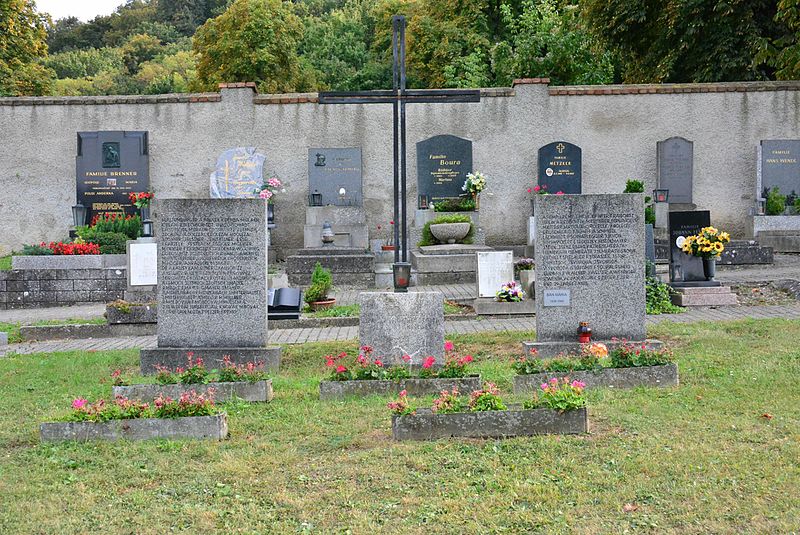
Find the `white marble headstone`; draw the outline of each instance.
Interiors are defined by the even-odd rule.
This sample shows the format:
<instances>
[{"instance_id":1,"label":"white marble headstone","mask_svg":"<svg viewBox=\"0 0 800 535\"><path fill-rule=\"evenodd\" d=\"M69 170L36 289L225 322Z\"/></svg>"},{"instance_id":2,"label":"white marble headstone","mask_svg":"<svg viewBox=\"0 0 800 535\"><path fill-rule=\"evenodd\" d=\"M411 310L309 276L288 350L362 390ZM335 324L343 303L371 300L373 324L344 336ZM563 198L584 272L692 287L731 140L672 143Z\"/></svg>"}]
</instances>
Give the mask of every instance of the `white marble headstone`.
<instances>
[{"instance_id":1,"label":"white marble headstone","mask_svg":"<svg viewBox=\"0 0 800 535\"><path fill-rule=\"evenodd\" d=\"M157 243L142 243L132 242L129 246L129 267L128 269L130 286L153 286L157 284Z\"/></svg>"},{"instance_id":2,"label":"white marble headstone","mask_svg":"<svg viewBox=\"0 0 800 535\"><path fill-rule=\"evenodd\" d=\"M476 252L477 256L478 290L478 297L495 297L496 293L503 284L514 280L513 259L513 253L510 251L492 251L488 252Z\"/></svg>"}]
</instances>

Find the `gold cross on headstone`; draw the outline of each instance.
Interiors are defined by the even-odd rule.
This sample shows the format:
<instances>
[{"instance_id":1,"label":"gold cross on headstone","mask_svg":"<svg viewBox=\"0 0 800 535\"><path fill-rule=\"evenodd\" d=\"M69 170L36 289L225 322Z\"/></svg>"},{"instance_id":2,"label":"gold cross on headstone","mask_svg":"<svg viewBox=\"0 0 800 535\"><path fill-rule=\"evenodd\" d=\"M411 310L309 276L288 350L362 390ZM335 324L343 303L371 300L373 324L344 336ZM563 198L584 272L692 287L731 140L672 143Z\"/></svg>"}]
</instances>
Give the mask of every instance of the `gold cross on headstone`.
<instances>
[{"instance_id":1,"label":"gold cross on headstone","mask_svg":"<svg viewBox=\"0 0 800 535\"><path fill-rule=\"evenodd\" d=\"M556 147L559 153L563 153L563 152L565 148L566 147L562 144L564 143L559 143Z\"/></svg>"}]
</instances>

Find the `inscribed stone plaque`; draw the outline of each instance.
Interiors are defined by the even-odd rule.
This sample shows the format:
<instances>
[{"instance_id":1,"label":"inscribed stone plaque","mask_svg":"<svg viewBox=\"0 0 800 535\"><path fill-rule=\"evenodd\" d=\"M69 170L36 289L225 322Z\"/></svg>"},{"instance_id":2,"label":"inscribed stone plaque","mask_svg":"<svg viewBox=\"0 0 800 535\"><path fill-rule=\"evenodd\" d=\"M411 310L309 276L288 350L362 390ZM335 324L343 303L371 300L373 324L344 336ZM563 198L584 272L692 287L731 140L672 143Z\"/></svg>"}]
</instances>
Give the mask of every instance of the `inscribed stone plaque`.
<instances>
[{"instance_id":1,"label":"inscribed stone plaque","mask_svg":"<svg viewBox=\"0 0 800 535\"><path fill-rule=\"evenodd\" d=\"M146 131L95 131L95 132L77 132L76 180L77 200L88 209L87 225L94 216L109 213L131 215L138 214L139 210L129 202L128 194L132 192L144 192L149 190L148 143L148 135Z\"/></svg>"},{"instance_id":2,"label":"inscribed stone plaque","mask_svg":"<svg viewBox=\"0 0 800 535\"><path fill-rule=\"evenodd\" d=\"M513 254L511 251L490 251L486 252L476 252L477 262L478 297L495 297L497 292L503 284L514 281Z\"/></svg>"},{"instance_id":3,"label":"inscribed stone plaque","mask_svg":"<svg viewBox=\"0 0 800 535\"><path fill-rule=\"evenodd\" d=\"M445 199L457 198L465 194L463 187L466 180L466 175L472 172L472 141L451 135L438 135L416 143L417 155L417 176L418 198L421 204L423 197L427 202L427 206Z\"/></svg>"},{"instance_id":4,"label":"inscribed stone plaque","mask_svg":"<svg viewBox=\"0 0 800 535\"><path fill-rule=\"evenodd\" d=\"M710 211L684 211L682 212L669 212L670 261L670 282L705 281L702 258L689 255L681 250L680 245L686 237L697 234L701 229L710 225Z\"/></svg>"},{"instance_id":5,"label":"inscribed stone plaque","mask_svg":"<svg viewBox=\"0 0 800 535\"><path fill-rule=\"evenodd\" d=\"M308 148L308 166L309 194L316 193L321 194L322 205L351 206L362 206L362 164L361 147L354 148Z\"/></svg>"},{"instance_id":6,"label":"inscribed stone plaque","mask_svg":"<svg viewBox=\"0 0 800 535\"><path fill-rule=\"evenodd\" d=\"M548 193L554 194L560 191L566 194L580 194L582 179L582 149L576 145L563 141L557 141L541 147L538 152L538 184L545 187Z\"/></svg>"},{"instance_id":7,"label":"inscribed stone plaque","mask_svg":"<svg viewBox=\"0 0 800 535\"><path fill-rule=\"evenodd\" d=\"M219 347L254 348L267 346L267 204L263 199L156 199L156 207L160 220L158 263L158 347Z\"/></svg>"},{"instance_id":8,"label":"inscribed stone plaque","mask_svg":"<svg viewBox=\"0 0 800 535\"><path fill-rule=\"evenodd\" d=\"M157 243L143 243L131 242L128 248L128 264L129 286L153 286L157 284Z\"/></svg>"},{"instance_id":9,"label":"inscribed stone plaque","mask_svg":"<svg viewBox=\"0 0 800 535\"><path fill-rule=\"evenodd\" d=\"M693 142L680 137L673 137L662 141L657 142L657 179L658 189L669 189L669 203L692 203L693 165Z\"/></svg>"},{"instance_id":10,"label":"inscribed stone plaque","mask_svg":"<svg viewBox=\"0 0 800 535\"><path fill-rule=\"evenodd\" d=\"M645 337L645 253L644 194L599 194L595 195L546 195L536 197L536 275L537 293L544 295L551 291L569 291L569 306L545 306L544 299L536 299L537 342L577 341L576 331L581 321L588 321L596 339L607 340L615 337L642 341Z\"/></svg>"},{"instance_id":11,"label":"inscribed stone plaque","mask_svg":"<svg viewBox=\"0 0 800 535\"><path fill-rule=\"evenodd\" d=\"M546 290L543 294L543 306L547 307L558 306L570 306L570 290Z\"/></svg>"},{"instance_id":12,"label":"inscribed stone plaque","mask_svg":"<svg viewBox=\"0 0 800 535\"><path fill-rule=\"evenodd\" d=\"M759 152L759 159L761 196L765 198L768 191L777 186L781 194L786 195L795 194L800 196L800 140L762 140Z\"/></svg>"},{"instance_id":13,"label":"inscribed stone plaque","mask_svg":"<svg viewBox=\"0 0 800 535\"><path fill-rule=\"evenodd\" d=\"M218 158L215 171L210 175L210 198L256 198L263 182L262 174L265 156L256 152L255 147L238 147L223 152Z\"/></svg>"}]
</instances>

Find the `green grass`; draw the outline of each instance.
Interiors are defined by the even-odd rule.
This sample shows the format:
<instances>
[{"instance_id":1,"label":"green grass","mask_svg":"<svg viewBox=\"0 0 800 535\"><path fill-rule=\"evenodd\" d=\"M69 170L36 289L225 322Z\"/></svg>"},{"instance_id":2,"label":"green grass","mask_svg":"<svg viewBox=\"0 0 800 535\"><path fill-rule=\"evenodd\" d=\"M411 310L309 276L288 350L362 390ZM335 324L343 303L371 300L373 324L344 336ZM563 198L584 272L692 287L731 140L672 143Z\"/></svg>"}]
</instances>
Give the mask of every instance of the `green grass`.
<instances>
[{"instance_id":1,"label":"green grass","mask_svg":"<svg viewBox=\"0 0 800 535\"><path fill-rule=\"evenodd\" d=\"M0 256L0 271L8 271L12 269L12 255L8 255L4 256Z\"/></svg>"},{"instance_id":2,"label":"green grass","mask_svg":"<svg viewBox=\"0 0 800 535\"><path fill-rule=\"evenodd\" d=\"M55 320L43 320L35 322L31 325L36 326L53 326L79 324L105 324L106 322L105 318L94 318L90 319L77 319ZM23 341L20 335L20 329L21 323L17 322L13 323L6 323L0 322L0 332L5 332L9 333L9 343L18 343Z\"/></svg>"},{"instance_id":3,"label":"green grass","mask_svg":"<svg viewBox=\"0 0 800 535\"><path fill-rule=\"evenodd\" d=\"M336 305L329 308L317 311L305 313L305 316L312 318L346 317L355 317L359 316L360 308L358 304L352 304L348 305Z\"/></svg>"},{"instance_id":4,"label":"green grass","mask_svg":"<svg viewBox=\"0 0 800 535\"><path fill-rule=\"evenodd\" d=\"M668 389L596 390L589 393L590 434L585 436L548 436L502 440L447 440L417 443L393 443L386 399L376 398L321 403L318 399L318 381L326 375L321 356L327 353L355 349L355 342L287 346L281 373L274 380L276 399L267 405L237 404L229 407L230 438L222 442L159 441L81 444L39 444L37 423L63 416L74 396L109 396L109 372L118 367L130 375L137 369L137 351L120 351L14 356L0 360L0 533L164 533L168 532L269 533L521 533L786 533L800 531L800 388L796 385L800 372L800 321L755 320L722 324L660 325L649 334L673 342L681 372L681 387ZM472 353L482 374L509 392L512 375L507 361L530 332L454 337L458 348Z\"/></svg>"}]
</instances>

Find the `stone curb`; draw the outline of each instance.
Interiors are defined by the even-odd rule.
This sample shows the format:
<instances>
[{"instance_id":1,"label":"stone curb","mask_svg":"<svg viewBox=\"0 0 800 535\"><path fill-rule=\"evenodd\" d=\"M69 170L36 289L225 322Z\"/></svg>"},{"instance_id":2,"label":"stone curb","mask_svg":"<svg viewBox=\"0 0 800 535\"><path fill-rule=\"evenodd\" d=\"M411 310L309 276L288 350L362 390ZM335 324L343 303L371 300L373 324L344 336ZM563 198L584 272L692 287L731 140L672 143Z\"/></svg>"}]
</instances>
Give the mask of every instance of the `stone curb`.
<instances>
[{"instance_id":1,"label":"stone curb","mask_svg":"<svg viewBox=\"0 0 800 535\"><path fill-rule=\"evenodd\" d=\"M436 395L445 390L449 391L456 387L461 393L468 393L481 388L482 384L480 375L461 378L434 378L426 379L414 378L395 381L391 380L363 380L341 381L320 381L320 400L342 399L350 396L359 397L374 395L396 395L404 389L411 396L419 396Z\"/></svg>"},{"instance_id":2,"label":"stone curb","mask_svg":"<svg viewBox=\"0 0 800 535\"><path fill-rule=\"evenodd\" d=\"M25 341L40 341L70 339L113 338L128 336L144 336L156 334L156 325L147 323L133 324L79 324L48 326L20 326L20 336Z\"/></svg>"},{"instance_id":3,"label":"stone curb","mask_svg":"<svg viewBox=\"0 0 800 535\"><path fill-rule=\"evenodd\" d=\"M12 270L18 270L90 269L126 268L126 254L107 254L105 255L24 255L12 256Z\"/></svg>"},{"instance_id":4,"label":"stone curb","mask_svg":"<svg viewBox=\"0 0 800 535\"><path fill-rule=\"evenodd\" d=\"M170 384L166 385L154 384L138 384L122 386L112 386L113 396L122 396L127 398L149 402L161 395L177 399L184 393L192 391L205 395L210 388L215 390L213 397L215 401L222 402L235 398L250 402L267 402L273 399L272 379L253 382L244 381L238 382L212 382L204 384Z\"/></svg>"},{"instance_id":5,"label":"stone curb","mask_svg":"<svg viewBox=\"0 0 800 535\"><path fill-rule=\"evenodd\" d=\"M120 440L177 439L185 438L222 440L227 437L228 431L227 418L225 413L211 416L185 417L172 419L164 418L155 418L120 420L114 420L106 422L57 422L40 424L40 436L42 442L103 440L108 441Z\"/></svg>"},{"instance_id":6,"label":"stone curb","mask_svg":"<svg viewBox=\"0 0 800 535\"><path fill-rule=\"evenodd\" d=\"M233 364L238 365L246 364L250 362L264 364L264 370L270 372L277 373L280 367L281 347L272 346L263 348L164 348L142 349L140 353L140 374L145 375L155 374L157 364L174 370L178 367L185 366L187 362L187 353L193 352L196 357L202 358L207 369L213 369L222 365L224 356L229 356Z\"/></svg>"},{"instance_id":7,"label":"stone curb","mask_svg":"<svg viewBox=\"0 0 800 535\"><path fill-rule=\"evenodd\" d=\"M587 388L605 387L626 389L642 386L655 387L670 387L679 385L678 364L671 363L666 365L656 366L621 368L607 368L597 371L549 372L526 375L517 375L513 377L514 387L514 394L527 394L540 389L540 385L555 377L565 377L585 383Z\"/></svg>"},{"instance_id":8,"label":"stone curb","mask_svg":"<svg viewBox=\"0 0 800 535\"><path fill-rule=\"evenodd\" d=\"M394 440L431 440L454 437L477 438L498 438L518 436L530 436L544 434L580 434L588 432L588 417L586 408L562 412L549 409L540 409L524 410L516 407L503 411L494 411L442 414L436 414L427 409L419 409L415 415L392 416L392 435Z\"/></svg>"}]
</instances>

